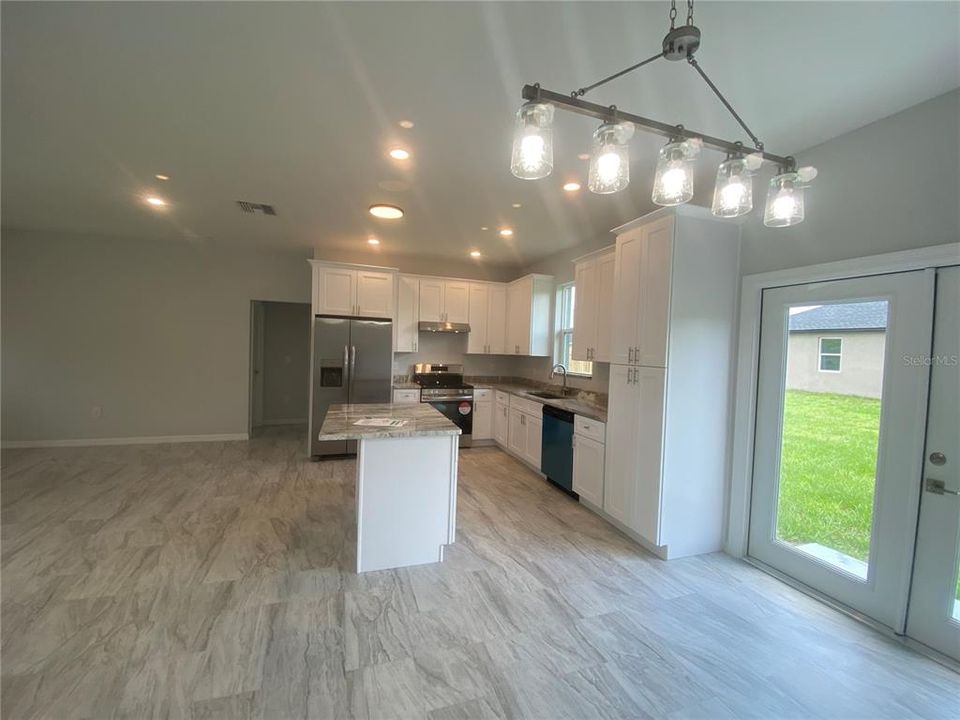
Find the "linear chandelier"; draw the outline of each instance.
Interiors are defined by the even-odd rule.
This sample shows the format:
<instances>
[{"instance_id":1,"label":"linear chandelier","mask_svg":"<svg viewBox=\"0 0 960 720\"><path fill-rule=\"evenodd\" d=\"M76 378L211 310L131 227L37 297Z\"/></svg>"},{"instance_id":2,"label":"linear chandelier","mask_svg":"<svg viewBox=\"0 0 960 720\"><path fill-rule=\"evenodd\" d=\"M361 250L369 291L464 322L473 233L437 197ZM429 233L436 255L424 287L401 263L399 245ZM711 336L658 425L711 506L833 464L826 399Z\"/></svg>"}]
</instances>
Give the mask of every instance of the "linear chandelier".
<instances>
[{"instance_id":1,"label":"linear chandelier","mask_svg":"<svg viewBox=\"0 0 960 720\"><path fill-rule=\"evenodd\" d=\"M674 206L688 202L693 196L694 162L702 146L725 152L727 157L718 167L711 210L717 217L732 218L747 214L753 210L752 178L765 161L775 164L779 169L768 185L764 221L767 227L785 227L798 224L804 220L804 189L817 175L816 169L809 166L798 168L795 158L770 153L706 74L694 56L700 45L701 30L693 24L693 0L687 0L687 24L676 27L676 1L672 0L670 12L670 30L664 38L661 52L588 86L580 88L566 95L541 88L539 84L523 86L522 97L527 101L517 112L511 163L511 173L521 179L535 180L547 177L553 170L552 126L555 107L600 120L602 125L594 132L587 187L594 193L607 194L623 190L629 183L629 141L637 128L666 137L669 141L659 151L651 201L660 206ZM604 106L582 100L584 95L596 88L662 58L671 61L687 60L751 139L755 150L748 151L742 142L729 141L619 110L616 105Z\"/></svg>"}]
</instances>

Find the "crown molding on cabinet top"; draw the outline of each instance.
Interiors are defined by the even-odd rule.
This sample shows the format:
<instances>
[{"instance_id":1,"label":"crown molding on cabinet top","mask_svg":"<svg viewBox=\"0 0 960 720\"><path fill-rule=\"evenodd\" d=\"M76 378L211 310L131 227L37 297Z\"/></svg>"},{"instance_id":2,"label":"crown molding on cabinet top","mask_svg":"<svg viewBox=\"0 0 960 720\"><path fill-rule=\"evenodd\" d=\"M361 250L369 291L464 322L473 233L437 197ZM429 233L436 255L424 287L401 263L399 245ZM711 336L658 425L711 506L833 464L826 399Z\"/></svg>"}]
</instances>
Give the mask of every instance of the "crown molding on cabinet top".
<instances>
[{"instance_id":1,"label":"crown molding on cabinet top","mask_svg":"<svg viewBox=\"0 0 960 720\"><path fill-rule=\"evenodd\" d=\"M311 266L340 267L352 269L357 269L372 270L384 272L400 273L399 269L395 267L380 266L356 263L333 261L328 261L320 259L311 258L306 260Z\"/></svg>"},{"instance_id":2,"label":"crown molding on cabinet top","mask_svg":"<svg viewBox=\"0 0 960 720\"><path fill-rule=\"evenodd\" d=\"M714 216L709 208L697 205L686 204L661 208L609 230L613 234L618 235L635 228L664 217L675 216L681 216L714 221L718 219ZM744 215L738 218L724 219L723 223L731 225L744 225Z\"/></svg>"}]
</instances>

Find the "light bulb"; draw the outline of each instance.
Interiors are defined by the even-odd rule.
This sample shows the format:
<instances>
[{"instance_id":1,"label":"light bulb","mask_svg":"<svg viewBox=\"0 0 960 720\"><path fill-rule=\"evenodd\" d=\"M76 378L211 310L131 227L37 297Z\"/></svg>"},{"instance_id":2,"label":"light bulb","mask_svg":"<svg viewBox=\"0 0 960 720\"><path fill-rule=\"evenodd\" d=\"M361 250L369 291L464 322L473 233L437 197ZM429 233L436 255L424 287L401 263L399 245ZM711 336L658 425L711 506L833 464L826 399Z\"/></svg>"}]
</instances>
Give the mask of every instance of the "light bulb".
<instances>
[{"instance_id":1,"label":"light bulb","mask_svg":"<svg viewBox=\"0 0 960 720\"><path fill-rule=\"evenodd\" d=\"M629 183L629 152L627 141L634 131L631 123L604 123L595 131L593 147L588 174L588 186L591 191L598 194L609 194L624 189Z\"/></svg>"},{"instance_id":2,"label":"light bulb","mask_svg":"<svg viewBox=\"0 0 960 720\"><path fill-rule=\"evenodd\" d=\"M652 194L652 200L655 204L663 206L673 206L688 202L693 197L693 158L699 150L698 146L692 145L687 141L669 143L662 148L659 153Z\"/></svg>"},{"instance_id":3,"label":"light bulb","mask_svg":"<svg viewBox=\"0 0 960 720\"><path fill-rule=\"evenodd\" d=\"M538 103L530 101L518 110L511 159L511 171L514 176L523 179L539 179L547 176L552 172L553 164L552 129L553 105Z\"/></svg>"},{"instance_id":4,"label":"light bulb","mask_svg":"<svg viewBox=\"0 0 960 720\"><path fill-rule=\"evenodd\" d=\"M753 206L752 171L744 158L737 157L726 159L718 168L711 211L717 217L731 218L740 216L750 212Z\"/></svg>"},{"instance_id":5,"label":"light bulb","mask_svg":"<svg viewBox=\"0 0 960 720\"><path fill-rule=\"evenodd\" d=\"M797 172L779 174L771 179L768 189L766 206L764 216L764 224L769 227L786 227L798 224L804 220L804 192L802 183L798 182Z\"/></svg>"}]
</instances>

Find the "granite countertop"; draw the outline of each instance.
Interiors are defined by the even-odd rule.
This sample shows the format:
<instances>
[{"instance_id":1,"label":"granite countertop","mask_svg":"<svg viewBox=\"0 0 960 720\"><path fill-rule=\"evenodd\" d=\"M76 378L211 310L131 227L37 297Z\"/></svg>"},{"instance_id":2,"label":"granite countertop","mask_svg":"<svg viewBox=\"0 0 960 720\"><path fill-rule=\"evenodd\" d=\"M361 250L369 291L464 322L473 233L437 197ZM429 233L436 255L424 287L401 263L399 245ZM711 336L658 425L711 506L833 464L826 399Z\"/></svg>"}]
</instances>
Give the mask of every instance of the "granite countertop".
<instances>
[{"instance_id":1,"label":"granite countertop","mask_svg":"<svg viewBox=\"0 0 960 720\"><path fill-rule=\"evenodd\" d=\"M462 430L430 405L425 403L409 404L349 404L331 405L318 435L319 441L338 440L353 440L426 436L460 435ZM356 421L371 418L399 420L405 421L403 425L392 427L355 425Z\"/></svg>"},{"instance_id":2,"label":"granite countertop","mask_svg":"<svg viewBox=\"0 0 960 720\"><path fill-rule=\"evenodd\" d=\"M584 417L606 423L607 419L607 409L601 406L579 400L574 397L559 399L547 399L535 396L533 392L543 391L541 388L510 384L476 382L474 388L490 388L535 401L547 405L572 412Z\"/></svg>"}]
</instances>

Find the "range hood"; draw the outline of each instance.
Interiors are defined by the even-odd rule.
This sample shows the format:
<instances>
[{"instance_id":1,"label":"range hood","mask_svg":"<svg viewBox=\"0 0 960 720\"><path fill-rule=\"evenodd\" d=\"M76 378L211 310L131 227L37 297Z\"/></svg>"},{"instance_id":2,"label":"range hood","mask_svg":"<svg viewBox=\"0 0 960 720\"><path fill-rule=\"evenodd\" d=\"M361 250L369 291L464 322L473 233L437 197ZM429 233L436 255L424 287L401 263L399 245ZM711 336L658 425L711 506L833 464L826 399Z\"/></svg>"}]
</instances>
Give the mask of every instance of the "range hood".
<instances>
[{"instance_id":1,"label":"range hood","mask_svg":"<svg viewBox=\"0 0 960 720\"><path fill-rule=\"evenodd\" d=\"M468 323L436 322L421 321L419 324L419 332L446 333L470 333L470 327Z\"/></svg>"}]
</instances>

